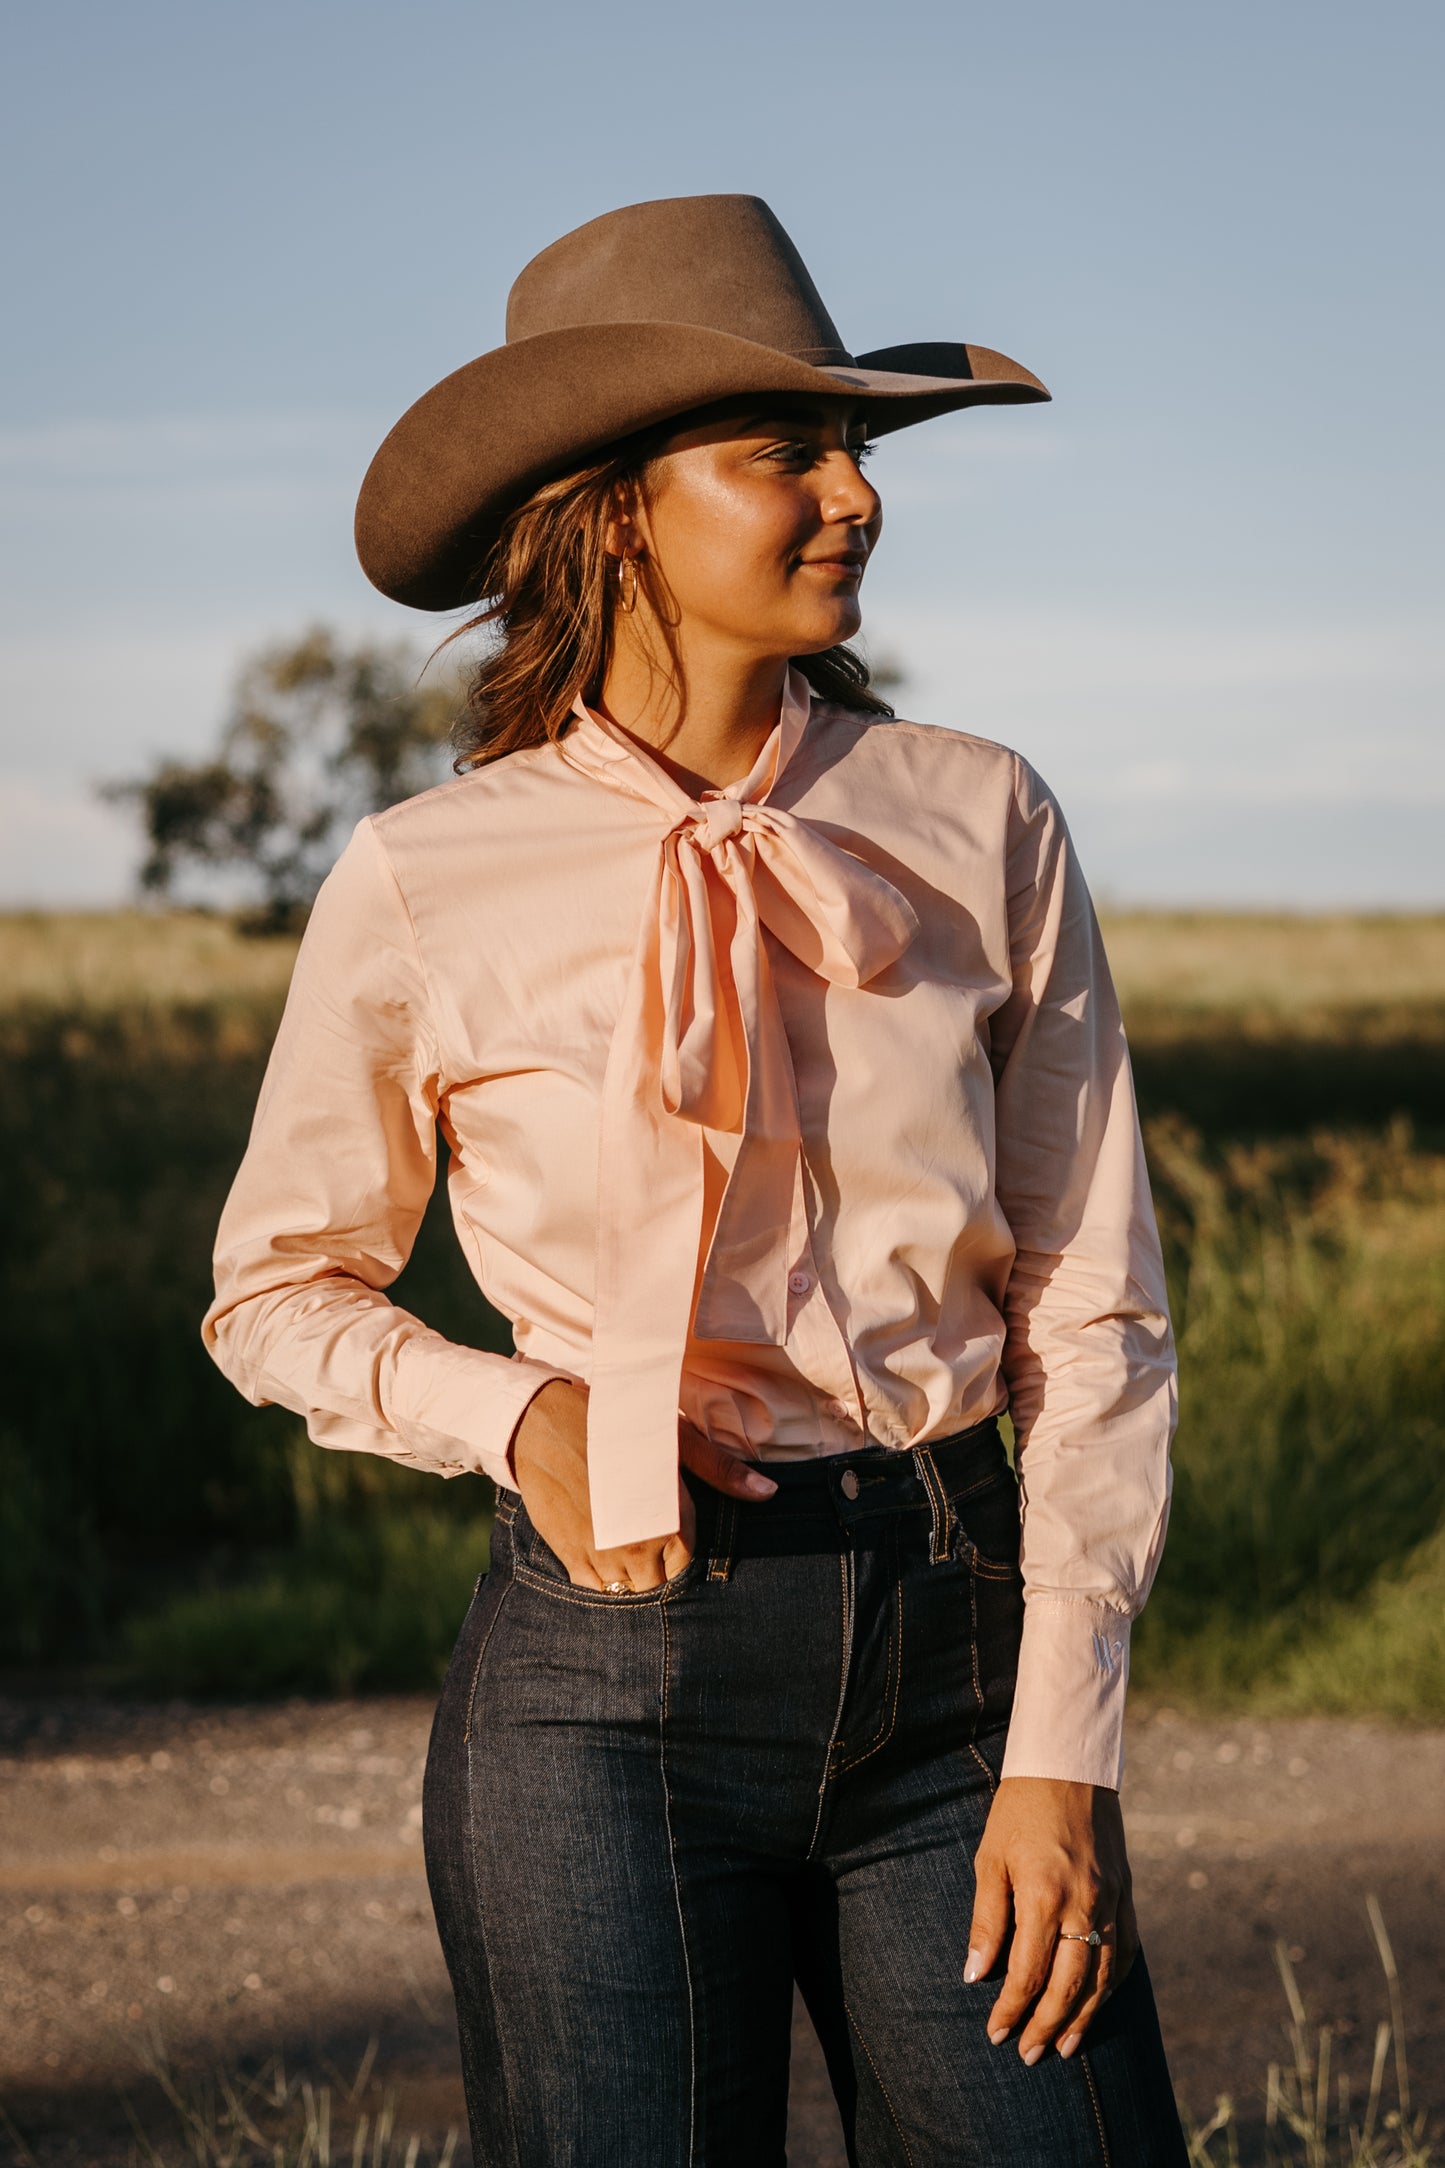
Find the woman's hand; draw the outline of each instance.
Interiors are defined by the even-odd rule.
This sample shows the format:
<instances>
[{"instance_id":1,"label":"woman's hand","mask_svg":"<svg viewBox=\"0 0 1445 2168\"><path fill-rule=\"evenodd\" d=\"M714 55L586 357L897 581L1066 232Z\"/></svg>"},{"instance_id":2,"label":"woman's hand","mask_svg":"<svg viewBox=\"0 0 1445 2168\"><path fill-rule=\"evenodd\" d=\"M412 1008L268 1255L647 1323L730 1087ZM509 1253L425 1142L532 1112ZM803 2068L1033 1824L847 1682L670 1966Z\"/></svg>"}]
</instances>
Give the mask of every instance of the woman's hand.
<instances>
[{"instance_id":1,"label":"woman's hand","mask_svg":"<svg viewBox=\"0 0 1445 2168\"><path fill-rule=\"evenodd\" d=\"M989 2017L989 2039L1001 2044L1025 2018L1018 2051L1030 2066L1054 2043L1063 2057L1074 2054L1105 1996L1122 1983L1138 1951L1138 1937L1118 1793L1088 1784L1035 1778L1014 1778L1001 1781L976 1859L976 1893L965 1978L972 1983L991 1972L1013 1927L1005 1983ZM1082 1935L1096 1929L1103 1938L1099 1947L1060 1938L1061 1930Z\"/></svg>"},{"instance_id":2,"label":"woman's hand","mask_svg":"<svg viewBox=\"0 0 1445 2168\"><path fill-rule=\"evenodd\" d=\"M518 1486L534 1529L560 1560L575 1585L597 1590L623 1584L631 1590L648 1590L677 1575L691 1558L695 1537L695 1509L686 1485L679 1480L679 1527L674 1533L616 1549L598 1550L593 1540L586 1456L586 1388L555 1379L543 1387L529 1404L514 1438L512 1459ZM772 1495L777 1486L685 1422L680 1424L680 1460L715 1489L744 1500L758 1501Z\"/></svg>"}]
</instances>

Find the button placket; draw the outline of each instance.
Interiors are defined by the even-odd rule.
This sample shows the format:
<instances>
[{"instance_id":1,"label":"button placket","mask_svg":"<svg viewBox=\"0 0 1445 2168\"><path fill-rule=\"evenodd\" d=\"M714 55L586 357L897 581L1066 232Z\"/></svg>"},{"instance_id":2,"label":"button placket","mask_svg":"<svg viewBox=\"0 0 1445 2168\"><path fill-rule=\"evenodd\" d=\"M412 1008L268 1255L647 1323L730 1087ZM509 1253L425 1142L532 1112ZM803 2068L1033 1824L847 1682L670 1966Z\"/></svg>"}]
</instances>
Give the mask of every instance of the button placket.
<instances>
[{"instance_id":1,"label":"button placket","mask_svg":"<svg viewBox=\"0 0 1445 2168\"><path fill-rule=\"evenodd\" d=\"M857 1399L851 1359L846 1342L816 1268L802 1196L801 1180L796 1195L792 1238L795 1263L788 1276L790 1295L790 1325L786 1350L799 1373L820 1397L817 1403L819 1415L847 1425L854 1432L864 1428Z\"/></svg>"}]
</instances>

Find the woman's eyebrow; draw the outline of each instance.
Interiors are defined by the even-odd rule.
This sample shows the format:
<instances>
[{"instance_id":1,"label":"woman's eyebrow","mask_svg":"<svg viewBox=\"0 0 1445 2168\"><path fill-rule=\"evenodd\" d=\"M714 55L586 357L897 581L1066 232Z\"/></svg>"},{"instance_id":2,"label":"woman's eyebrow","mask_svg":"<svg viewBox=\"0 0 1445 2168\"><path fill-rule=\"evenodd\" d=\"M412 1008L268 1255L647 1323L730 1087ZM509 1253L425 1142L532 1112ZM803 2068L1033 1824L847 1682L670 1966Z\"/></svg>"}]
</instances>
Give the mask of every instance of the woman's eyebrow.
<instances>
[{"instance_id":1,"label":"woman's eyebrow","mask_svg":"<svg viewBox=\"0 0 1445 2168\"><path fill-rule=\"evenodd\" d=\"M761 410L756 413L742 417L737 424L740 431L768 431L783 435L795 432L800 428L818 427L822 424L818 416L798 413L786 414L776 411Z\"/></svg>"},{"instance_id":2,"label":"woman's eyebrow","mask_svg":"<svg viewBox=\"0 0 1445 2168\"><path fill-rule=\"evenodd\" d=\"M822 430L828 426L830 416L824 409L816 408L785 412L778 410L759 410L741 417L736 425L741 433L756 429L774 431L781 435L796 433L799 429ZM860 415L851 415L845 425L845 433L850 437L860 432L866 435L866 423Z\"/></svg>"}]
</instances>

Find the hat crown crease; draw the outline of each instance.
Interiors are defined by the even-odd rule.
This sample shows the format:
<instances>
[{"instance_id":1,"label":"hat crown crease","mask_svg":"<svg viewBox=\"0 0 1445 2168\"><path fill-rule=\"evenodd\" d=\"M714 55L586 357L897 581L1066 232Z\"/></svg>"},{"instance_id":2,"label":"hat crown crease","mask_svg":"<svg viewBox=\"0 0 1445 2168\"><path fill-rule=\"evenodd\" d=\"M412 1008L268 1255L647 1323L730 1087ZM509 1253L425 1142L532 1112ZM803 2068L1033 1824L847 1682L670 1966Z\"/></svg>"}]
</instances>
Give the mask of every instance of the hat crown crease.
<instances>
[{"instance_id":1,"label":"hat crown crease","mask_svg":"<svg viewBox=\"0 0 1445 2168\"><path fill-rule=\"evenodd\" d=\"M511 287L505 334L509 345L552 332L625 323L676 323L742 338L814 364L853 362L790 236L762 199L741 194L664 199L604 214L552 244L528 264Z\"/></svg>"}]
</instances>

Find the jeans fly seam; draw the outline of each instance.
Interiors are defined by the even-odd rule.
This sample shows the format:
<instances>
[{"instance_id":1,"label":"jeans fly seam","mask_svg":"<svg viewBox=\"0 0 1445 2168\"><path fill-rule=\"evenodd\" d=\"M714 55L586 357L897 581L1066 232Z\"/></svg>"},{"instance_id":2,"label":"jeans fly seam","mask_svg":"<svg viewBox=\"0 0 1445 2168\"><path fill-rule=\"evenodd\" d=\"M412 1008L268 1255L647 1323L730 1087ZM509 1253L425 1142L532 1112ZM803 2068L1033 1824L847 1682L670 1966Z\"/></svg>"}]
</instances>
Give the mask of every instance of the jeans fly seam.
<instances>
[{"instance_id":1,"label":"jeans fly seam","mask_svg":"<svg viewBox=\"0 0 1445 2168\"><path fill-rule=\"evenodd\" d=\"M889 1704L875 1739L864 1749L840 1763L838 1774L845 1774L856 1768L889 1743L895 1729L900 1696L903 1658L904 1611L902 1582L900 1576L895 1583L896 1617L896 1634L889 1633L889 1680L885 1682L884 1701ZM890 1703L889 1682L892 1689Z\"/></svg>"},{"instance_id":2,"label":"jeans fly seam","mask_svg":"<svg viewBox=\"0 0 1445 2168\"><path fill-rule=\"evenodd\" d=\"M730 1577L736 1540L738 1515L737 1502L730 1496L725 1496L720 1514L714 1550L710 1558L707 1579L711 1581L726 1581Z\"/></svg>"},{"instance_id":3,"label":"jeans fly seam","mask_svg":"<svg viewBox=\"0 0 1445 2168\"><path fill-rule=\"evenodd\" d=\"M697 2116L697 2056L696 2007L686 1921L673 1820L667 1753L667 1735L671 1658L671 1639L667 1605L665 1600L659 1609L662 1645L662 1673L659 1754L664 1810L688 2001L689 2087L689 2120L686 2161L691 2164L694 2158Z\"/></svg>"},{"instance_id":4,"label":"jeans fly seam","mask_svg":"<svg viewBox=\"0 0 1445 2168\"><path fill-rule=\"evenodd\" d=\"M851 1550L839 1552L841 1583L841 1655L839 1696L829 1737L824 1750L822 1778L819 1785L817 1814L805 1856L810 1862L815 1856L821 1835L830 1779L833 1773L833 1757L838 1741L847 1697L852 1653L852 1596L850 1583L853 1560Z\"/></svg>"},{"instance_id":5,"label":"jeans fly seam","mask_svg":"<svg viewBox=\"0 0 1445 2168\"><path fill-rule=\"evenodd\" d=\"M1111 2157L1101 2103L1096 2083L1085 2052L1080 2050L1077 2060L1086 2084L1098 2135L1102 2168L1111 2168Z\"/></svg>"},{"instance_id":6,"label":"jeans fly seam","mask_svg":"<svg viewBox=\"0 0 1445 2168\"><path fill-rule=\"evenodd\" d=\"M913 2168L913 2156L890 2094L860 2026L852 2009L845 1998L843 2005L849 2024L856 2036L875 2079L902 2147L907 2168Z\"/></svg>"},{"instance_id":7,"label":"jeans fly seam","mask_svg":"<svg viewBox=\"0 0 1445 2168\"><path fill-rule=\"evenodd\" d=\"M915 1448L912 1456L916 1470L928 1494L930 1513L930 1535L929 1564L939 1564L947 1558L948 1549L949 1505L930 1452L925 1448Z\"/></svg>"}]
</instances>

